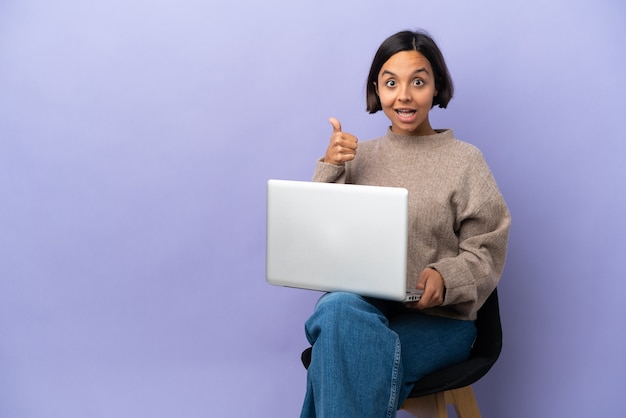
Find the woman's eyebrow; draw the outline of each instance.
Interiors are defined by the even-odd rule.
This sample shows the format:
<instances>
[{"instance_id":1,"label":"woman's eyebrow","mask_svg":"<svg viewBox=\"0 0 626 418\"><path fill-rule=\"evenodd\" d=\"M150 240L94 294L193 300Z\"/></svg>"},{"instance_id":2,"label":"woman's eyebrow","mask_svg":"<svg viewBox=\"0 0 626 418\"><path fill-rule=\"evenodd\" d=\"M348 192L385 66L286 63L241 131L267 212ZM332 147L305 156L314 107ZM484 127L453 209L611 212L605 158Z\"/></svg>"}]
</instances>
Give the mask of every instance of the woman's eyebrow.
<instances>
[{"instance_id":1,"label":"woman's eyebrow","mask_svg":"<svg viewBox=\"0 0 626 418\"><path fill-rule=\"evenodd\" d=\"M423 72L427 74L430 74L426 67L423 67L418 69L413 72L413 75ZM382 70L384 71L380 74L383 75L390 75L394 77L397 77L397 75L391 71L389 70Z\"/></svg>"}]
</instances>

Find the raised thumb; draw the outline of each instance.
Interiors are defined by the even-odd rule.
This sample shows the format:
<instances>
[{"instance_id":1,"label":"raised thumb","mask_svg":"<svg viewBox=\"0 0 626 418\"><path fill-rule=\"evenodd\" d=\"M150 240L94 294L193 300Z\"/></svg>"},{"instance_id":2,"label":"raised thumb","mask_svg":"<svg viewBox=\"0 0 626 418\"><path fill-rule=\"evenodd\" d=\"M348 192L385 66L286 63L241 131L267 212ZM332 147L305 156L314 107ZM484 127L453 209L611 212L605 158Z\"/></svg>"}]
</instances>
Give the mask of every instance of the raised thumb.
<instances>
[{"instance_id":1,"label":"raised thumb","mask_svg":"<svg viewBox=\"0 0 626 418\"><path fill-rule=\"evenodd\" d=\"M329 119L329 123L330 122L333 128L333 132L335 133L337 132L341 132L341 124L336 118L332 117L330 118Z\"/></svg>"}]
</instances>

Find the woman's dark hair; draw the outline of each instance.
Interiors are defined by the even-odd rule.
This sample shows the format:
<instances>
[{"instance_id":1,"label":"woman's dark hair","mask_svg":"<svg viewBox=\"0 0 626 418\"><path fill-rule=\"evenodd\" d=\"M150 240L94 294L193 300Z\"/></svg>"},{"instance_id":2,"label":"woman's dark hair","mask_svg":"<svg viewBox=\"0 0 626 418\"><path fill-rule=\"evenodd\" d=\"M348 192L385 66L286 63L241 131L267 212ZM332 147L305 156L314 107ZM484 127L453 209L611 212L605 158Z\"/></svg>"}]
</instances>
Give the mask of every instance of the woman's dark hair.
<instances>
[{"instance_id":1,"label":"woman's dark hair","mask_svg":"<svg viewBox=\"0 0 626 418\"><path fill-rule=\"evenodd\" d=\"M375 113L382 109L379 97L376 92L376 85L378 75L383 65L395 54L402 51L417 51L423 55L429 62L434 72L435 86L438 93L433 99L433 107L437 105L442 108L446 108L453 95L453 84L442 53L430 35L423 31L401 31L387 38L381 45L375 55L372 63L367 81L366 92L366 110L370 113Z\"/></svg>"}]
</instances>

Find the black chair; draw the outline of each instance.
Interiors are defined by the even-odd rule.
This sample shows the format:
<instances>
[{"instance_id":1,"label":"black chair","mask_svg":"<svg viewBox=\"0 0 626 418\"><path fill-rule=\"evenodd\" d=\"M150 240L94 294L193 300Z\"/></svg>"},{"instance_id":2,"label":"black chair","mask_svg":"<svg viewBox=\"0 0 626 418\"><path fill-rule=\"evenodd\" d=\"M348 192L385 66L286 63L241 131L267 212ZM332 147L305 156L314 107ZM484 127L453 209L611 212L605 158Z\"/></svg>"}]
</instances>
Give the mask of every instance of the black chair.
<instances>
[{"instance_id":1,"label":"black chair","mask_svg":"<svg viewBox=\"0 0 626 418\"><path fill-rule=\"evenodd\" d=\"M495 289L479 311L476 322L477 334L470 356L466 361L434 372L426 376L416 383L408 398L402 406L404 410L417 417L430 418L448 418L446 404L452 404L459 418L481 418L480 414L471 385L484 376L491 368L499 357L502 346L502 332L497 291ZM302 354L301 359L306 369L311 361L311 348L307 348Z\"/></svg>"}]
</instances>

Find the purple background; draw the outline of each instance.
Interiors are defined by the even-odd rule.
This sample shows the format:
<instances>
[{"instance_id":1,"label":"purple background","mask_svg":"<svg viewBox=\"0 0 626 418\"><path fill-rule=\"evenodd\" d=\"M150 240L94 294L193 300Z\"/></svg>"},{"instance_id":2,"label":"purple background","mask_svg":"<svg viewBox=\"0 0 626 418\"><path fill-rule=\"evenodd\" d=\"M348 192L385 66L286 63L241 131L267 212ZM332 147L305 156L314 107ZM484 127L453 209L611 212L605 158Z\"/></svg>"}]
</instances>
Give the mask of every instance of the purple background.
<instances>
[{"instance_id":1,"label":"purple background","mask_svg":"<svg viewBox=\"0 0 626 418\"><path fill-rule=\"evenodd\" d=\"M364 111L364 82L374 50L385 37L401 29L423 27L435 35L446 56L458 91L448 110L433 110L433 126L454 128L456 136L481 147L512 210L513 225L506 271L500 288L505 344L500 362L475 388L484 417L624 417L625 335L624 227L626 174L624 132L626 9L622 1L371 1L237 2L112 0L95 2L73 0L5 0L0 3L0 192L0 416L13 418L184 417L297 417L305 387L305 373L298 359L306 345L302 326L319 294L268 286L264 281L265 183L268 178L308 180L316 158L324 153L331 130L326 118L333 115L362 140L381 135L388 124L383 114L369 115Z\"/></svg>"}]
</instances>

